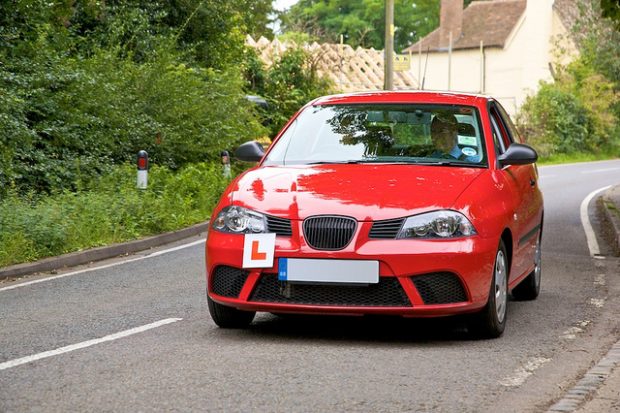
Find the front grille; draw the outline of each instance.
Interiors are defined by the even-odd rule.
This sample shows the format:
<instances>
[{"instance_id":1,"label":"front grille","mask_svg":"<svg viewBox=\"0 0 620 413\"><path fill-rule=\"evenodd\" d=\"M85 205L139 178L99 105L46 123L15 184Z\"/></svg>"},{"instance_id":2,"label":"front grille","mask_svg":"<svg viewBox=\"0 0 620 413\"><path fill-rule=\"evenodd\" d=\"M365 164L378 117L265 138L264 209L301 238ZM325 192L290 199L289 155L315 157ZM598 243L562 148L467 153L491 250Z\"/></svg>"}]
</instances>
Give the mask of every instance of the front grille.
<instances>
[{"instance_id":1,"label":"front grille","mask_svg":"<svg viewBox=\"0 0 620 413\"><path fill-rule=\"evenodd\" d=\"M370 231L369 236L370 238L385 239L394 239L397 235L405 220L405 218L400 218L396 219L393 219L377 221L374 222Z\"/></svg>"},{"instance_id":2,"label":"front grille","mask_svg":"<svg viewBox=\"0 0 620 413\"><path fill-rule=\"evenodd\" d=\"M455 274L449 273L434 273L411 277L414 283L425 304L447 304L467 301L467 296L464 288L460 280Z\"/></svg>"},{"instance_id":3,"label":"front grille","mask_svg":"<svg viewBox=\"0 0 620 413\"><path fill-rule=\"evenodd\" d=\"M360 286L319 284L321 285L307 284L297 284L278 281L277 275L267 274L260 278L250 300L260 302L315 305L348 306L374 306L411 307L410 303L398 280L394 277L380 277L380 283Z\"/></svg>"},{"instance_id":4,"label":"front grille","mask_svg":"<svg viewBox=\"0 0 620 413\"><path fill-rule=\"evenodd\" d=\"M291 221L288 219L271 216L267 215L267 221L268 231L271 233L275 233L281 236L291 236L292 234Z\"/></svg>"},{"instance_id":5,"label":"front grille","mask_svg":"<svg viewBox=\"0 0 620 413\"><path fill-rule=\"evenodd\" d=\"M351 241L357 226L357 221L353 218L338 216L317 216L307 218L303 224L304 235L308 244L313 248L319 250L339 250L345 248Z\"/></svg>"},{"instance_id":6,"label":"front grille","mask_svg":"<svg viewBox=\"0 0 620 413\"><path fill-rule=\"evenodd\" d=\"M225 297L237 298L239 295L249 273L240 269L227 266L217 266L211 275L212 281L211 279L212 290L214 293Z\"/></svg>"}]
</instances>

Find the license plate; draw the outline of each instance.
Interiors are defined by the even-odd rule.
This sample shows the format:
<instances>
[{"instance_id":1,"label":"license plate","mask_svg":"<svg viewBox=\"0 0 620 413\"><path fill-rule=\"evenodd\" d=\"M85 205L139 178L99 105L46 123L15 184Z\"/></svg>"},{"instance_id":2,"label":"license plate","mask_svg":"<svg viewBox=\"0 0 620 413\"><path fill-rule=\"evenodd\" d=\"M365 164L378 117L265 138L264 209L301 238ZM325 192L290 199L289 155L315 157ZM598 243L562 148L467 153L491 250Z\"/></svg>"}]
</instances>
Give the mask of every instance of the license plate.
<instances>
[{"instance_id":1,"label":"license plate","mask_svg":"<svg viewBox=\"0 0 620 413\"><path fill-rule=\"evenodd\" d=\"M335 283L375 284L379 282L379 261L351 260L309 259L283 258L278 258L278 278L282 281L302 282Z\"/></svg>"}]
</instances>

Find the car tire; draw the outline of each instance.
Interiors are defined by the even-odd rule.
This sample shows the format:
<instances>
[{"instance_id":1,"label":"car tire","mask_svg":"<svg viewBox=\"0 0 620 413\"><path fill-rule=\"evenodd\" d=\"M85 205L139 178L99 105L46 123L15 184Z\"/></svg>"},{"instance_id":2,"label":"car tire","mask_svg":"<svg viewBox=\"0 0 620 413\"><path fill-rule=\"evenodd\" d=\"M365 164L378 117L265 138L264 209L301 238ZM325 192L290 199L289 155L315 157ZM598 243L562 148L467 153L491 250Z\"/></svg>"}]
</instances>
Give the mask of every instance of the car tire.
<instances>
[{"instance_id":1,"label":"car tire","mask_svg":"<svg viewBox=\"0 0 620 413\"><path fill-rule=\"evenodd\" d=\"M256 312L250 311L243 311L214 302L211 298L207 296L208 306L210 314L213 320L218 326L222 328L239 329L248 327L254 319Z\"/></svg>"},{"instance_id":2,"label":"car tire","mask_svg":"<svg viewBox=\"0 0 620 413\"><path fill-rule=\"evenodd\" d=\"M495 262L493 268L492 280L487 303L483 310L478 313L474 314L469 324L469 331L479 338L495 338L500 337L503 333L505 328L507 315L508 291L508 278L509 274L508 257L506 248L502 239L495 256Z\"/></svg>"},{"instance_id":3,"label":"car tire","mask_svg":"<svg viewBox=\"0 0 620 413\"><path fill-rule=\"evenodd\" d=\"M541 264L542 260L541 245L541 235L539 235L536 246L535 259L535 268L518 286L513 289L512 296L517 300L524 301L536 299L539 295L541 282Z\"/></svg>"}]
</instances>

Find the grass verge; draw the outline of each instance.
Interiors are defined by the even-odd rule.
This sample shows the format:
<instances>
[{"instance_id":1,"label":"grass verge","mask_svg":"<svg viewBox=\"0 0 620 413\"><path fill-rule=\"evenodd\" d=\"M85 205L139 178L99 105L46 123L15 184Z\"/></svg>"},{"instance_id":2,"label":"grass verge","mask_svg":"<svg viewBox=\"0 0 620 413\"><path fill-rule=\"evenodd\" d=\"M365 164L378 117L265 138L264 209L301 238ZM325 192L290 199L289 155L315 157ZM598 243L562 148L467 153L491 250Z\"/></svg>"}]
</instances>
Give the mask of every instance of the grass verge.
<instances>
[{"instance_id":1,"label":"grass verge","mask_svg":"<svg viewBox=\"0 0 620 413\"><path fill-rule=\"evenodd\" d=\"M584 153L562 154L558 154L539 158L537 165L549 165L573 163L607 160L620 158L620 149L616 150L612 150L598 153Z\"/></svg>"},{"instance_id":2,"label":"grass verge","mask_svg":"<svg viewBox=\"0 0 620 413\"><path fill-rule=\"evenodd\" d=\"M0 267L37 260L43 258L133 239L183 228L207 220L227 182L222 176L221 166L214 164L194 164L174 173L166 168L154 166L149 172L149 187L145 190L136 189L136 175L134 166L121 166L111 174L95 182L90 183L86 189L76 193L66 192L43 197L33 194L24 197L11 194L0 201Z\"/></svg>"}]
</instances>

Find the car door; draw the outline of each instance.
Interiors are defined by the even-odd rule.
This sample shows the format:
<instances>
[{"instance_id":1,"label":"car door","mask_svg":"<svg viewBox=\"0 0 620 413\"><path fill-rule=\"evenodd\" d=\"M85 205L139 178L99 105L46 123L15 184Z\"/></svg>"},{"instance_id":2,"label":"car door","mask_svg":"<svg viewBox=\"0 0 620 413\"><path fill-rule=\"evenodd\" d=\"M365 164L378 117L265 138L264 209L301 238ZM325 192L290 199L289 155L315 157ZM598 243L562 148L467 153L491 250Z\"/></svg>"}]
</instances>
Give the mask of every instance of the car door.
<instances>
[{"instance_id":1,"label":"car door","mask_svg":"<svg viewBox=\"0 0 620 413\"><path fill-rule=\"evenodd\" d=\"M538 187L538 177L535 165L510 165L501 169L500 173L503 179L510 188L513 198L509 204L511 205L513 238L513 257L510 280L514 280L524 274L534 262L536 239L539 229L542 200ZM495 101L490 103L489 110L493 129L499 141L496 145L501 154L511 145L516 142L520 143L520 139L513 124L503 108Z\"/></svg>"}]
</instances>

